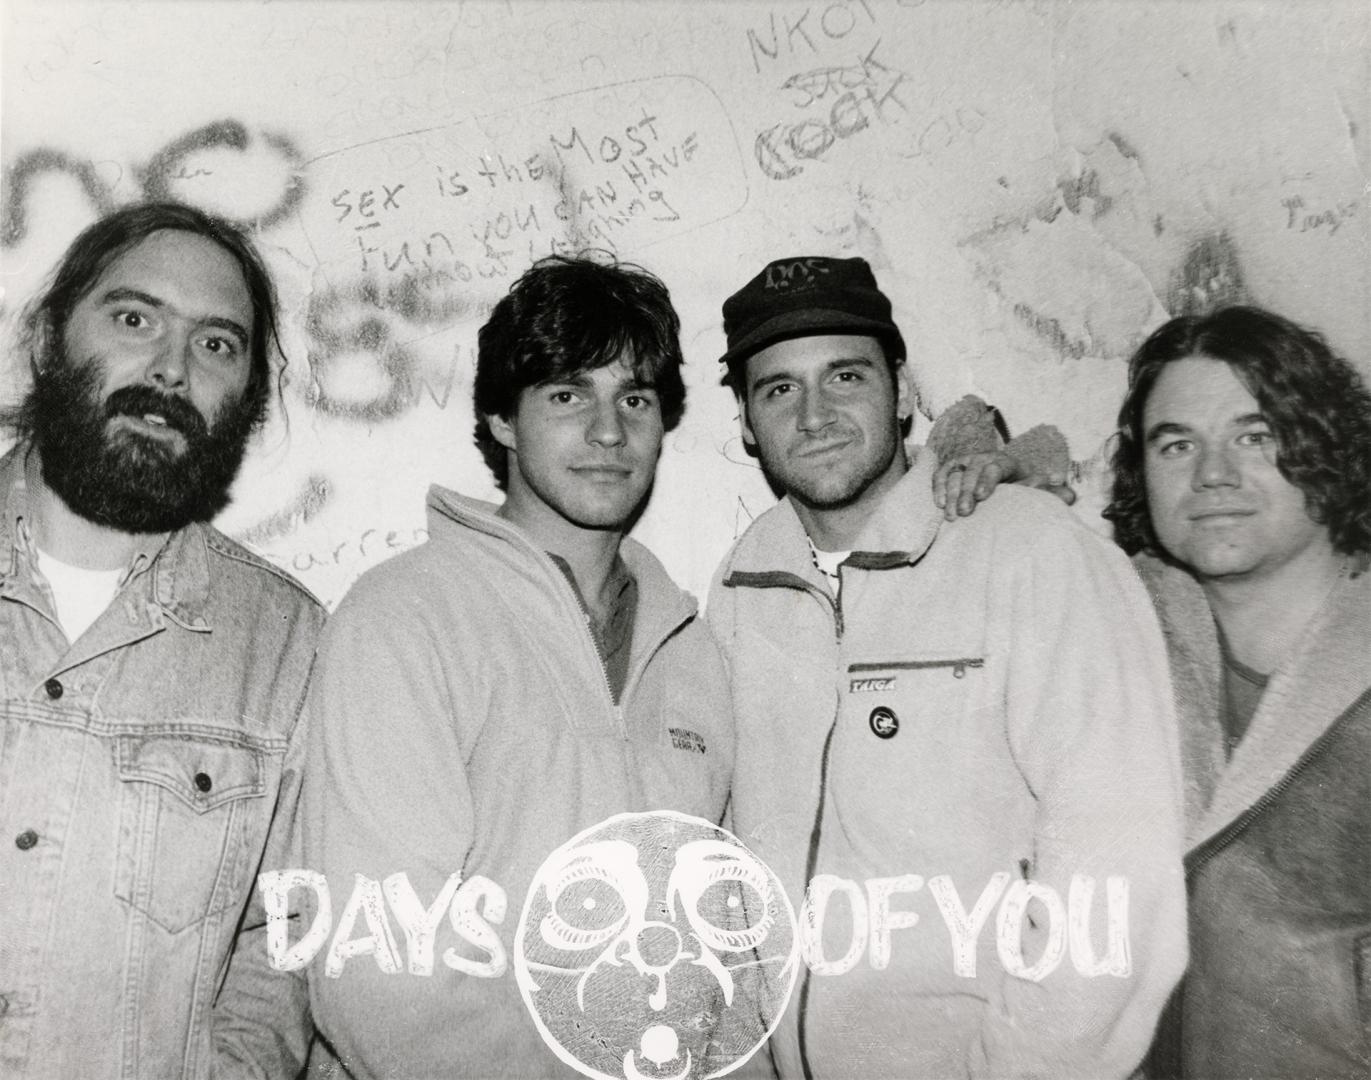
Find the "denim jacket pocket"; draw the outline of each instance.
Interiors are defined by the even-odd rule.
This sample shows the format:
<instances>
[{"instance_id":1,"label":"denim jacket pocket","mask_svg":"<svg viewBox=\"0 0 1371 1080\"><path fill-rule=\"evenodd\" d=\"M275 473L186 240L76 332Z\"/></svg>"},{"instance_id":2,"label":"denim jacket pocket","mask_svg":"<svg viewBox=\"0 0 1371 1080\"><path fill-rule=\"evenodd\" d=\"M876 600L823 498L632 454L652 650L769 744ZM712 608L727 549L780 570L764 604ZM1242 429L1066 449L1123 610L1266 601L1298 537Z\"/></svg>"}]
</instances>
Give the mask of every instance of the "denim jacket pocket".
<instances>
[{"instance_id":1,"label":"denim jacket pocket","mask_svg":"<svg viewBox=\"0 0 1371 1080\"><path fill-rule=\"evenodd\" d=\"M238 882L249 870L251 823L257 818L251 801L263 797L266 787L264 752L251 747L180 735L120 736L115 751L120 786L118 851L114 894L173 934L192 925L240 898Z\"/></svg>"}]
</instances>

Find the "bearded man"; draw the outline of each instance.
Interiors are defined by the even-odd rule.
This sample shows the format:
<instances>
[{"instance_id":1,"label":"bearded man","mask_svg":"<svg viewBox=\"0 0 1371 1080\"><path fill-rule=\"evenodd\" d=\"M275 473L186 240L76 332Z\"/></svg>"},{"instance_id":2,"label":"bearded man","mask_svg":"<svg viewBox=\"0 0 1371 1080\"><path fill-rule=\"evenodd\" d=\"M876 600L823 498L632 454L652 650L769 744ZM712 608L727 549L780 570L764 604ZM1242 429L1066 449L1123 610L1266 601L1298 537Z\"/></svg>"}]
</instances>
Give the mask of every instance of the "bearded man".
<instances>
[{"instance_id":1,"label":"bearded man","mask_svg":"<svg viewBox=\"0 0 1371 1080\"><path fill-rule=\"evenodd\" d=\"M208 523L226 504L250 435L268 412L276 331L274 290L261 258L237 228L185 206L149 204L125 208L93 224L76 238L24 322L34 385L8 420L20 438L0 465L0 737L0 1073L10 1078L291 1074L304 1053L308 1027L300 985L265 971L265 947L243 948L228 971L235 939L261 934L263 918L247 905L263 854L285 836L298 784L296 721L323 612L295 581L234 543Z\"/></svg>"}]
</instances>

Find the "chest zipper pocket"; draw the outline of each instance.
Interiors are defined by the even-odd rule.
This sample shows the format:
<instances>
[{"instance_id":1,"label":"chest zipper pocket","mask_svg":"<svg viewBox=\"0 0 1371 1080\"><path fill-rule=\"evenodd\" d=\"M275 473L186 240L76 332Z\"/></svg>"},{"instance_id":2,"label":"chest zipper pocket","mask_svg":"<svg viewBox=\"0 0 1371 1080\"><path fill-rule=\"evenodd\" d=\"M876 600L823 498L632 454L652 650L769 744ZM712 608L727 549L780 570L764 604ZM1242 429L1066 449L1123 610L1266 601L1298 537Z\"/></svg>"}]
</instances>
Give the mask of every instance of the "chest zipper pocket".
<instances>
[{"instance_id":1,"label":"chest zipper pocket","mask_svg":"<svg viewBox=\"0 0 1371 1080\"><path fill-rule=\"evenodd\" d=\"M119 813L115 881L115 895L171 933L179 932L245 897L257 844L253 841L266 825L252 828L257 802L266 792L266 753L252 747L181 736L120 736L115 749L119 784Z\"/></svg>"},{"instance_id":2,"label":"chest zipper pocket","mask_svg":"<svg viewBox=\"0 0 1371 1080\"><path fill-rule=\"evenodd\" d=\"M909 671L939 669L948 669L954 678L963 679L969 669L981 669L986 661L979 657L961 657L957 658L918 660L854 663L847 666L849 675L859 675L867 673Z\"/></svg>"},{"instance_id":3,"label":"chest zipper pocket","mask_svg":"<svg viewBox=\"0 0 1371 1080\"><path fill-rule=\"evenodd\" d=\"M979 700L981 687L966 682L967 673L985 667L985 658L955 654L947 657L850 663L847 667L840 712L861 720L874 736L883 743L909 748L909 738L895 739L902 732L917 731L919 746L929 747L929 739L947 741L959 738L947 729L949 722L959 719Z\"/></svg>"}]
</instances>

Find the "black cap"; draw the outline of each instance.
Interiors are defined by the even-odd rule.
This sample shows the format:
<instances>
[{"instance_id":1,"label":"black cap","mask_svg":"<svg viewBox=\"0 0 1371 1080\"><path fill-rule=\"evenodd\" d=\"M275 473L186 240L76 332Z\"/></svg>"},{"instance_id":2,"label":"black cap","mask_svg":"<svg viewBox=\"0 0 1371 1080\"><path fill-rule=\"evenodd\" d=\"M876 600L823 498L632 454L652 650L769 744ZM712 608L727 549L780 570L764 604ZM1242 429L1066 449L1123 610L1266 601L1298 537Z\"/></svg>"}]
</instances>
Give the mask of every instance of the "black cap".
<instances>
[{"instance_id":1,"label":"black cap","mask_svg":"<svg viewBox=\"0 0 1371 1080\"><path fill-rule=\"evenodd\" d=\"M862 258L794 257L772 261L764 270L724 302L723 313L727 350L721 359L732 372L750 355L778 341L797 337L847 333L869 335L881 339L895 359L904 359L906 349L898 328L893 321L890 301L879 289L868 263Z\"/></svg>"}]
</instances>

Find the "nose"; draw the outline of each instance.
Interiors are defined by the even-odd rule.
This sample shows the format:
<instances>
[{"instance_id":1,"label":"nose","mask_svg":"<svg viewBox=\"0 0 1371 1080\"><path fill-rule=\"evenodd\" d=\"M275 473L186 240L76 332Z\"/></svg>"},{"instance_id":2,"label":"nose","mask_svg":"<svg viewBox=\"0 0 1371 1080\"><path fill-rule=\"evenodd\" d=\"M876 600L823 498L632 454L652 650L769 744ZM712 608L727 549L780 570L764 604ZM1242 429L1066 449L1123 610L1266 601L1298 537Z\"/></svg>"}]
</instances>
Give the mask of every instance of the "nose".
<instances>
[{"instance_id":1,"label":"nose","mask_svg":"<svg viewBox=\"0 0 1371 1080\"><path fill-rule=\"evenodd\" d=\"M813 388L803 392L798 421L800 430L807 433L816 433L835 421L835 416L830 403L821 388Z\"/></svg>"},{"instance_id":2,"label":"nose","mask_svg":"<svg viewBox=\"0 0 1371 1080\"><path fill-rule=\"evenodd\" d=\"M147 379L159 389L167 392L180 391L186 388L190 363L191 343L190 333L169 330L158 344L155 352L148 365Z\"/></svg>"},{"instance_id":3,"label":"nose","mask_svg":"<svg viewBox=\"0 0 1371 1080\"><path fill-rule=\"evenodd\" d=\"M615 401L597 401L590 417L587 433L587 441L592 444L602 446L621 446L625 440L624 420Z\"/></svg>"},{"instance_id":4,"label":"nose","mask_svg":"<svg viewBox=\"0 0 1371 1080\"><path fill-rule=\"evenodd\" d=\"M1226 486L1237 486L1240 482L1240 475L1230 455L1228 446L1220 444L1203 447L1196 459L1192 486L1197 490Z\"/></svg>"}]
</instances>

